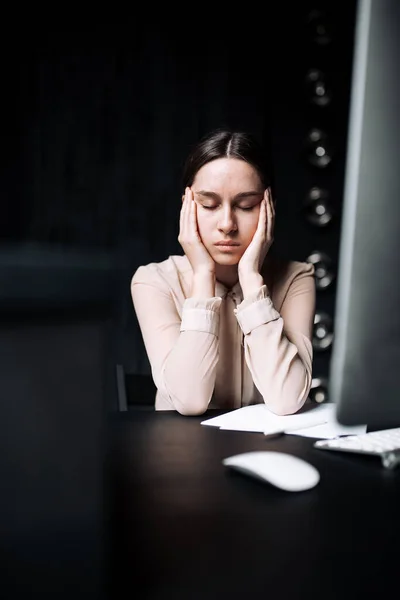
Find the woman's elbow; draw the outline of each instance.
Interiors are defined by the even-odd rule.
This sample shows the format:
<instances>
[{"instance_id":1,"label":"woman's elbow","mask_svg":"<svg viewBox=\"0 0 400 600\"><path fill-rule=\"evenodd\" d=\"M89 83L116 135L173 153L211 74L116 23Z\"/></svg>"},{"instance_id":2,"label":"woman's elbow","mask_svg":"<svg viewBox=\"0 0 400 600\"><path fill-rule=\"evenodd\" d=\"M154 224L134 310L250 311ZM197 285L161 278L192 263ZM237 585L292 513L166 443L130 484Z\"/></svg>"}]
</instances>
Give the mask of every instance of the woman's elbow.
<instances>
[{"instance_id":1,"label":"woman's elbow","mask_svg":"<svg viewBox=\"0 0 400 600\"><path fill-rule=\"evenodd\" d=\"M178 404L176 407L177 412L184 416L198 416L202 415L206 412L207 408L207 406L201 405L191 405Z\"/></svg>"},{"instance_id":2,"label":"woman's elbow","mask_svg":"<svg viewBox=\"0 0 400 600\"><path fill-rule=\"evenodd\" d=\"M271 389L263 395L264 401L267 407L275 414L279 416L291 415L297 413L304 405L308 397L311 384L311 376L306 372L296 386L291 381L291 385L283 385L278 387L280 388Z\"/></svg>"},{"instance_id":3,"label":"woman's elbow","mask_svg":"<svg viewBox=\"0 0 400 600\"><path fill-rule=\"evenodd\" d=\"M296 398L293 402L293 399L283 398L276 398L272 401L264 399L266 405L269 410L278 416L283 416L292 415L296 413L301 409L305 402L307 398L301 399Z\"/></svg>"},{"instance_id":4,"label":"woman's elbow","mask_svg":"<svg viewBox=\"0 0 400 600\"><path fill-rule=\"evenodd\" d=\"M184 397L176 395L170 395L170 400L173 407L179 413L184 416L198 416L202 415L207 411L211 398L211 394L204 394L197 397L193 393L188 396Z\"/></svg>"},{"instance_id":5,"label":"woman's elbow","mask_svg":"<svg viewBox=\"0 0 400 600\"><path fill-rule=\"evenodd\" d=\"M164 377L160 386L162 393L167 399L172 408L184 416L199 416L204 414L208 408L212 397L214 386L214 382L210 381L205 382L198 379L187 377L183 382L177 377ZM188 381L192 381L192 385L188 384Z\"/></svg>"}]
</instances>

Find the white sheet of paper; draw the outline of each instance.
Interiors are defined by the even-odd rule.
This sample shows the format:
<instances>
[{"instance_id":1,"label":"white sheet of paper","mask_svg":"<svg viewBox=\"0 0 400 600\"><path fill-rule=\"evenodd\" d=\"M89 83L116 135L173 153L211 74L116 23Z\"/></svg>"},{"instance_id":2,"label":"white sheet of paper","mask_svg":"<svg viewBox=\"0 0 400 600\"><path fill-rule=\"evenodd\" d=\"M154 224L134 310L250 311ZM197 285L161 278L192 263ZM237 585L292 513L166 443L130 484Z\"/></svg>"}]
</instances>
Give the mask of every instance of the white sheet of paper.
<instances>
[{"instance_id":1,"label":"white sheet of paper","mask_svg":"<svg viewBox=\"0 0 400 600\"><path fill-rule=\"evenodd\" d=\"M223 414L216 417L207 419L201 422L202 425L217 427L217 428L230 429L240 431L263 432L266 425L269 414L265 409L265 405L255 405L243 407Z\"/></svg>"},{"instance_id":2,"label":"white sheet of paper","mask_svg":"<svg viewBox=\"0 0 400 600\"><path fill-rule=\"evenodd\" d=\"M286 433L291 434L320 439L331 439L339 436L350 435L357 435L366 433L367 425L353 426L345 426L333 421L322 425L318 425L308 429L300 429Z\"/></svg>"},{"instance_id":3,"label":"white sheet of paper","mask_svg":"<svg viewBox=\"0 0 400 600\"><path fill-rule=\"evenodd\" d=\"M320 439L366 432L366 426L354 427L344 427L336 422L333 403L317 405L306 403L299 412L293 415L280 416L273 413L263 404L259 404L240 408L206 420L202 421L202 425L218 427L222 430L256 432L268 434L278 431L286 431L292 434L308 437L316 437Z\"/></svg>"}]
</instances>

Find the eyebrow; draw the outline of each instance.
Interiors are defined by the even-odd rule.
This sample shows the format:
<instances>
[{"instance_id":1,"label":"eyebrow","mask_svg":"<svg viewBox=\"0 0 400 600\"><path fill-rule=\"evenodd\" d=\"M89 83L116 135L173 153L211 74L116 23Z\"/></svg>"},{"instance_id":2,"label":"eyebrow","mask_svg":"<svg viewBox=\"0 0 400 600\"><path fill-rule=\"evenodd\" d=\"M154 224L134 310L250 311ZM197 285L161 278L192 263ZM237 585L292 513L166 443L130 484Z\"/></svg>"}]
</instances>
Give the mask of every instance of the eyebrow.
<instances>
[{"instance_id":1,"label":"eyebrow","mask_svg":"<svg viewBox=\"0 0 400 600\"><path fill-rule=\"evenodd\" d=\"M233 198L236 200L241 200L249 197L262 195L263 192L257 191L250 191L246 192L243 192L238 194ZM207 197L214 199L220 200L220 196L216 193L211 191L201 190L197 192L195 192L195 193L202 196Z\"/></svg>"}]
</instances>

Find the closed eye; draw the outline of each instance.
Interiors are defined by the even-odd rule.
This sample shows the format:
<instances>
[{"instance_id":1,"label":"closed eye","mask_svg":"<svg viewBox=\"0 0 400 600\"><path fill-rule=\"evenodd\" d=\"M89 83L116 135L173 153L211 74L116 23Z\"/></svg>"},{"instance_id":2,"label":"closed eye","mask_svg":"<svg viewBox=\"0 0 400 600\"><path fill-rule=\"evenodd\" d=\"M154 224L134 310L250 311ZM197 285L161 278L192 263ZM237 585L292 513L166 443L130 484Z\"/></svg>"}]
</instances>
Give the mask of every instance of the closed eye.
<instances>
[{"instance_id":1,"label":"closed eye","mask_svg":"<svg viewBox=\"0 0 400 600\"><path fill-rule=\"evenodd\" d=\"M215 210L219 208L221 206L219 205L209 205L201 204L202 208L203 208L207 210ZM255 207L256 205L246 207L238 206L234 207L237 208L241 210L242 211L252 211Z\"/></svg>"}]
</instances>

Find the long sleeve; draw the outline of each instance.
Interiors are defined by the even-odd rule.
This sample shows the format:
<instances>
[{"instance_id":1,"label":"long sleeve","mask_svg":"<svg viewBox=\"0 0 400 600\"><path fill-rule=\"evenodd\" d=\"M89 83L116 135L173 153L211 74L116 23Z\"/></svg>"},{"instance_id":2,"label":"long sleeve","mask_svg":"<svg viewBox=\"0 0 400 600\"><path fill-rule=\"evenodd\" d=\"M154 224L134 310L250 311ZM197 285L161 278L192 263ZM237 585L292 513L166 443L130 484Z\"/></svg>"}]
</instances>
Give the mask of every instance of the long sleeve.
<instances>
[{"instance_id":1,"label":"long sleeve","mask_svg":"<svg viewBox=\"0 0 400 600\"><path fill-rule=\"evenodd\" d=\"M183 302L182 315L179 314L174 298L174 292L160 275L144 267L139 267L131 280L131 293L134 307L151 367L154 383L171 408L185 415L203 414L207 409L214 390L218 353L219 312L221 301L219 297L202 300L188 298Z\"/></svg>"},{"instance_id":2,"label":"long sleeve","mask_svg":"<svg viewBox=\"0 0 400 600\"><path fill-rule=\"evenodd\" d=\"M241 303L234 312L244 335L245 358L255 384L269 409L276 414L292 414L298 411L307 399L311 385L312 375L312 334L315 306L314 266L305 264L301 272L297 273L292 280L279 312L274 307L265 285Z\"/></svg>"}]
</instances>

